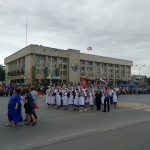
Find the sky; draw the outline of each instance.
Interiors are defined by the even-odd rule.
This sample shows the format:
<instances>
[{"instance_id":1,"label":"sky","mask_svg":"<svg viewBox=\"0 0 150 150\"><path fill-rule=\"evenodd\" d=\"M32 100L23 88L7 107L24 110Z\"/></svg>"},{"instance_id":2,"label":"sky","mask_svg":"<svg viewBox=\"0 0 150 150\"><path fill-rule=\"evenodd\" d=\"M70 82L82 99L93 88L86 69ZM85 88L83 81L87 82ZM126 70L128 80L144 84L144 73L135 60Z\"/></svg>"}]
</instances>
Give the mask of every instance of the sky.
<instances>
[{"instance_id":1,"label":"sky","mask_svg":"<svg viewBox=\"0 0 150 150\"><path fill-rule=\"evenodd\" d=\"M79 50L83 53L87 53L87 47L91 45L92 49L91 54L122 59L133 61L132 74L139 74L139 69L135 65L141 66L144 65L146 66L141 68L141 74L150 77L150 8L149 10L150 0L79 0L12 0L14 1L6 0L1 0L0 3L0 64L4 64L4 58L21 49L26 46L26 18L28 23L27 45L34 44L63 49L67 50L68 48Z\"/></svg>"}]
</instances>

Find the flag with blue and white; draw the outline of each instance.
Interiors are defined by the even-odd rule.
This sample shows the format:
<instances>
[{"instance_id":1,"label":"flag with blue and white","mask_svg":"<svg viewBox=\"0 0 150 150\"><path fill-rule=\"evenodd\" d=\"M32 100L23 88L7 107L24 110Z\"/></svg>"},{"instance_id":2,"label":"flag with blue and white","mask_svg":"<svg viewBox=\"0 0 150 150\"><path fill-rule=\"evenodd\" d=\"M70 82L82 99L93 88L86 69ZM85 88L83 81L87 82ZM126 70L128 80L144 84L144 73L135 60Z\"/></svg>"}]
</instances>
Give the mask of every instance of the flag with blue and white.
<instances>
[{"instance_id":1,"label":"flag with blue and white","mask_svg":"<svg viewBox=\"0 0 150 150\"><path fill-rule=\"evenodd\" d=\"M107 85L107 82L100 78L100 84L103 85Z\"/></svg>"}]
</instances>

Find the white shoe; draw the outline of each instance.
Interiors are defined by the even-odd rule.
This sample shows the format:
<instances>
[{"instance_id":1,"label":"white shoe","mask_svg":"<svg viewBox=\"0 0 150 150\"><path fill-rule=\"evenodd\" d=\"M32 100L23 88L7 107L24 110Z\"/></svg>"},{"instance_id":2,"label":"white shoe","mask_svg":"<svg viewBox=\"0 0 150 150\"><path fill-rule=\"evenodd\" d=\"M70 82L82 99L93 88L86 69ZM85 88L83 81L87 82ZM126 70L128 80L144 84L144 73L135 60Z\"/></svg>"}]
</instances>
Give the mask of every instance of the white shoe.
<instances>
[{"instance_id":1,"label":"white shoe","mask_svg":"<svg viewBox=\"0 0 150 150\"><path fill-rule=\"evenodd\" d=\"M81 112L82 112L82 110L78 111Z\"/></svg>"},{"instance_id":2,"label":"white shoe","mask_svg":"<svg viewBox=\"0 0 150 150\"><path fill-rule=\"evenodd\" d=\"M85 111L87 111L87 108L85 108Z\"/></svg>"}]
</instances>

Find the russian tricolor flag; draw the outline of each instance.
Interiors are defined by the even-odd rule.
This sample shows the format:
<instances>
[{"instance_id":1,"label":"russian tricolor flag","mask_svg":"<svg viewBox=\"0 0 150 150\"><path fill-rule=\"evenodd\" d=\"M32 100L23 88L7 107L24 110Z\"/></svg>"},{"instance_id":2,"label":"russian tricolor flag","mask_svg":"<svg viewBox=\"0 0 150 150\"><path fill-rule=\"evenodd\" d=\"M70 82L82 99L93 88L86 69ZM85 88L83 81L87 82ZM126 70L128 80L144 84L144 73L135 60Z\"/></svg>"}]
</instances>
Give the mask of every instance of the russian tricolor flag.
<instances>
[{"instance_id":1,"label":"russian tricolor flag","mask_svg":"<svg viewBox=\"0 0 150 150\"><path fill-rule=\"evenodd\" d=\"M107 82L106 82L100 78L100 84L105 85L107 85Z\"/></svg>"}]
</instances>

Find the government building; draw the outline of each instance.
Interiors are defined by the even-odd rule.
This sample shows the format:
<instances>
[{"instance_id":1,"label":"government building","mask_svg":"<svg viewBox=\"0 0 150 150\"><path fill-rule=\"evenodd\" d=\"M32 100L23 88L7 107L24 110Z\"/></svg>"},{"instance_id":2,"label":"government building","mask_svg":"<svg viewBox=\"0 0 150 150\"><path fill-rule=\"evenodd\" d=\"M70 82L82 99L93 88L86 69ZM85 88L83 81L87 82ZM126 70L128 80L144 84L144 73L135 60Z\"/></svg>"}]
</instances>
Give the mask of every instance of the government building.
<instances>
[{"instance_id":1,"label":"government building","mask_svg":"<svg viewBox=\"0 0 150 150\"><path fill-rule=\"evenodd\" d=\"M116 85L120 83L131 83L131 69L133 62L131 61L119 59L100 56L89 54L82 53L78 50L71 49L65 50L59 49L36 45L32 44L7 57L4 61L6 68L6 78L11 75L11 80L15 83L25 84L29 83L36 84L41 84L53 82L50 84L67 83L71 83L76 84L80 83L80 79L83 78L90 84L99 83L100 79L101 78L112 85Z\"/></svg>"}]
</instances>

